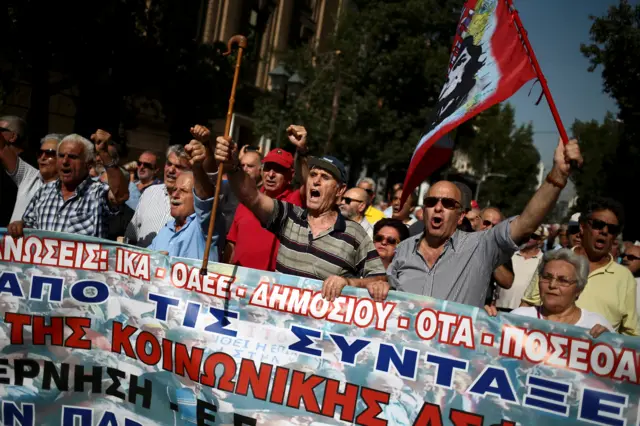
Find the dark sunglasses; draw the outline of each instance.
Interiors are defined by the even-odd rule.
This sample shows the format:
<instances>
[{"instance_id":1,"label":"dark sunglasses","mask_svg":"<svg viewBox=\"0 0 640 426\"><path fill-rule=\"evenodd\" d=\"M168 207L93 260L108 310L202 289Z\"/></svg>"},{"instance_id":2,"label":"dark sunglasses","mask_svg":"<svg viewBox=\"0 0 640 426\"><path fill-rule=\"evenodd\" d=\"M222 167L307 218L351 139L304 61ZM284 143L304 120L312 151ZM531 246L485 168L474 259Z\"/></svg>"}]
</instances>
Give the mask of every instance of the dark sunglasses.
<instances>
[{"instance_id":1,"label":"dark sunglasses","mask_svg":"<svg viewBox=\"0 0 640 426\"><path fill-rule=\"evenodd\" d=\"M350 204L355 201L356 202L365 202L362 200L355 199L348 197L342 197L342 199L346 204Z\"/></svg>"},{"instance_id":2,"label":"dark sunglasses","mask_svg":"<svg viewBox=\"0 0 640 426\"><path fill-rule=\"evenodd\" d=\"M7 128L1 127L0 128L0 133L5 132L13 132L13 131Z\"/></svg>"},{"instance_id":3,"label":"dark sunglasses","mask_svg":"<svg viewBox=\"0 0 640 426\"><path fill-rule=\"evenodd\" d=\"M592 229L599 230L604 230L605 226L610 234L616 235L620 233L621 229L621 225L611 224L606 222L598 219L589 219L588 222Z\"/></svg>"},{"instance_id":4,"label":"dark sunglasses","mask_svg":"<svg viewBox=\"0 0 640 426\"><path fill-rule=\"evenodd\" d=\"M375 192L371 189L365 189L366 192L370 195L374 193Z\"/></svg>"},{"instance_id":5,"label":"dark sunglasses","mask_svg":"<svg viewBox=\"0 0 640 426\"><path fill-rule=\"evenodd\" d=\"M432 208L436 206L440 201L443 207L448 210L453 210L457 208L462 205L456 200L451 198L443 197L425 197L424 202L424 206L428 208Z\"/></svg>"},{"instance_id":6,"label":"dark sunglasses","mask_svg":"<svg viewBox=\"0 0 640 426\"><path fill-rule=\"evenodd\" d=\"M623 254L620 256L624 259L628 259L629 261L633 261L640 260L640 257L634 256L636 255L626 254L627 253Z\"/></svg>"},{"instance_id":7,"label":"dark sunglasses","mask_svg":"<svg viewBox=\"0 0 640 426\"><path fill-rule=\"evenodd\" d=\"M392 245L396 245L400 242L395 238L391 237L387 237L378 234L374 236L374 242L379 243L385 241L387 244Z\"/></svg>"},{"instance_id":8,"label":"dark sunglasses","mask_svg":"<svg viewBox=\"0 0 640 426\"><path fill-rule=\"evenodd\" d=\"M44 155L47 158L52 158L56 156L57 150L55 149L40 149L38 154L38 158L39 158Z\"/></svg>"},{"instance_id":9,"label":"dark sunglasses","mask_svg":"<svg viewBox=\"0 0 640 426\"><path fill-rule=\"evenodd\" d=\"M482 222L485 227L493 226L497 225L488 220L483 220Z\"/></svg>"},{"instance_id":10,"label":"dark sunglasses","mask_svg":"<svg viewBox=\"0 0 640 426\"><path fill-rule=\"evenodd\" d=\"M147 162L136 161L138 167L143 166L143 167L151 170L155 169L155 165L152 164Z\"/></svg>"},{"instance_id":11,"label":"dark sunglasses","mask_svg":"<svg viewBox=\"0 0 640 426\"><path fill-rule=\"evenodd\" d=\"M580 231L580 227L578 226L571 226L569 227L568 227L567 231L569 235L573 235L579 233Z\"/></svg>"}]
</instances>

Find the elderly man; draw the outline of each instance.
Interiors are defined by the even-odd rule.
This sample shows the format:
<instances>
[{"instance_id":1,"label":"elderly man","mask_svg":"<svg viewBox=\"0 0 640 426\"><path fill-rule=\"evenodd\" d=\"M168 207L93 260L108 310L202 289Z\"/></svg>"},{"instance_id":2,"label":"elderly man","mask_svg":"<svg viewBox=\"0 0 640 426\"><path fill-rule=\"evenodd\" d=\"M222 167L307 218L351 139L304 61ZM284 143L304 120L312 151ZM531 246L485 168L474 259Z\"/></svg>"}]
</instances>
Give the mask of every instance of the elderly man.
<instances>
[{"instance_id":1,"label":"elderly man","mask_svg":"<svg viewBox=\"0 0 640 426\"><path fill-rule=\"evenodd\" d=\"M175 190L171 192L170 211L172 218L158 233L148 248L152 250L165 252L171 256L195 259L201 259L204 254L209 223L215 192L215 187L204 169L203 164L207 157L207 149L201 142L194 139L184 148L193 172L184 172L177 178ZM212 247L208 258L213 261L218 261L218 254L217 243L224 224L222 220L216 220L217 228L214 233Z\"/></svg>"},{"instance_id":2,"label":"elderly man","mask_svg":"<svg viewBox=\"0 0 640 426\"><path fill-rule=\"evenodd\" d=\"M17 156L23 153L26 140L25 134L26 130L26 123L21 118L14 116L4 116L0 118L0 135L7 143L7 147ZM0 205L4 207L0 211L0 226L6 226L13 220L12 211L8 206L14 206L17 199L17 189L15 184L10 177L0 172Z\"/></svg>"},{"instance_id":3,"label":"elderly man","mask_svg":"<svg viewBox=\"0 0 640 426\"><path fill-rule=\"evenodd\" d=\"M133 244L142 247L147 247L171 218L170 209L170 196L176 188L177 179L181 174L190 170L190 165L188 157L182 145L172 145L167 149L164 170L164 184L151 186L145 190L141 197L133 217L126 230L125 236L129 244Z\"/></svg>"},{"instance_id":4,"label":"elderly man","mask_svg":"<svg viewBox=\"0 0 640 426\"><path fill-rule=\"evenodd\" d=\"M241 151L239 158L241 166L244 172L254 179L256 181L256 185L259 189L263 184L262 169L263 158L261 152L254 149L249 149L249 146L244 146Z\"/></svg>"},{"instance_id":5,"label":"elderly man","mask_svg":"<svg viewBox=\"0 0 640 426\"><path fill-rule=\"evenodd\" d=\"M595 198L588 203L585 210L580 216L580 225L582 237L581 245L573 248L574 252L589 259L589 274L587 284L577 301L577 306L583 309L600 314L608 320L619 333L636 336L640 335L636 305L637 289L637 284L629 270L615 261L609 252L614 239L622 230L624 222L624 214L622 206L616 201L604 198ZM522 299L522 306L537 306L541 303L539 290L537 274L532 280Z\"/></svg>"},{"instance_id":6,"label":"elderly man","mask_svg":"<svg viewBox=\"0 0 640 426\"><path fill-rule=\"evenodd\" d=\"M339 207L341 214L346 218L360 224L372 240L373 238L373 227L370 222L366 219L365 214L367 207L367 201L368 197L366 191L360 188L352 188L345 192L345 193L341 200Z\"/></svg>"},{"instance_id":7,"label":"elderly man","mask_svg":"<svg viewBox=\"0 0 640 426\"><path fill-rule=\"evenodd\" d=\"M522 242L526 241L553 207L561 191L567 183L570 172L570 160L582 161L577 141L573 140L566 146L559 142L554 155L554 167L520 216L499 223L483 232L464 233L456 228L464 220L464 210L461 205L462 193L456 185L447 181L438 182L431 186L424 200L425 210L424 218L425 232L421 235L409 238L399 245L394 259L388 270L390 285L399 290L479 307L483 306L492 272L506 258L511 256Z\"/></svg>"},{"instance_id":8,"label":"elderly man","mask_svg":"<svg viewBox=\"0 0 640 426\"><path fill-rule=\"evenodd\" d=\"M636 282L637 297L636 304L637 308L640 309L640 242L636 242L636 244L628 245L622 255L622 265L628 268L634 277Z\"/></svg>"},{"instance_id":9,"label":"elderly man","mask_svg":"<svg viewBox=\"0 0 640 426\"><path fill-rule=\"evenodd\" d=\"M158 170L158 159L156 154L150 151L144 151L139 157L136 163L133 164L136 166L133 170L127 170L131 173L131 177L134 177L133 172L137 171L138 179L137 181L132 179L129 183L129 191L130 195L129 199L125 204L133 210L136 209L142 194L146 189L152 185L157 185L163 183L156 177Z\"/></svg>"},{"instance_id":10,"label":"elderly man","mask_svg":"<svg viewBox=\"0 0 640 426\"><path fill-rule=\"evenodd\" d=\"M57 134L50 134L41 139L40 144L40 149L37 156L38 170L21 159L11 145L5 141L1 133L0 135L0 161L3 165L8 175L18 187L16 201L11 219L12 222L21 220L27 206L37 191L45 184L56 180L58 176L56 155L58 144L64 136Z\"/></svg>"},{"instance_id":11,"label":"elderly man","mask_svg":"<svg viewBox=\"0 0 640 426\"><path fill-rule=\"evenodd\" d=\"M95 158L94 145L88 140L77 134L66 136L59 144L57 150L57 165L59 178L42 186L33 197L26 209L21 221L12 222L7 229L13 237L22 237L24 228L73 233L103 238L107 236L109 215L117 213L119 208L128 198L127 182L117 163L117 159L112 158L107 150L110 135L106 132L101 135L95 148L108 172L109 185L93 181L89 175L89 169Z\"/></svg>"},{"instance_id":12,"label":"elderly man","mask_svg":"<svg viewBox=\"0 0 640 426\"><path fill-rule=\"evenodd\" d=\"M280 244L275 235L262 227L259 221L248 208L241 204L237 208L229 233L227 235L227 242L224 253L224 262L255 269L275 271L277 258ZM294 176L294 159L291 153L279 148L270 151L263 161L260 191L269 197L296 205L301 207L303 204L301 190L292 190L291 184ZM255 169L246 165L250 156L257 157L258 153L249 151L244 154L240 160L241 166L245 174L253 179L257 185L258 179L254 174ZM299 138L299 151L306 148L306 130L301 126L297 126L296 132L289 135L290 139Z\"/></svg>"},{"instance_id":13,"label":"elderly man","mask_svg":"<svg viewBox=\"0 0 640 426\"><path fill-rule=\"evenodd\" d=\"M385 217L383 212L372 206L376 196L376 185L373 179L368 177L360 178L357 183L357 187L366 191L367 195L367 207L365 212L365 216L367 220L372 225Z\"/></svg>"},{"instance_id":14,"label":"elderly man","mask_svg":"<svg viewBox=\"0 0 640 426\"><path fill-rule=\"evenodd\" d=\"M336 206L345 191L346 172L342 163L334 157L326 156L321 158L309 157L308 162L310 169L306 184L306 209L270 197L258 191L253 180L240 169L235 146L228 138L218 137L215 152L216 160L229 164L233 167L229 173L231 187L241 203L251 211L269 231L273 232L281 242L276 264L276 271L289 274L324 280L322 294L327 300L334 300L346 285L365 288L377 300L385 299L388 287L384 278L384 269L371 240L361 226L354 222L346 220L341 216Z\"/></svg>"}]
</instances>

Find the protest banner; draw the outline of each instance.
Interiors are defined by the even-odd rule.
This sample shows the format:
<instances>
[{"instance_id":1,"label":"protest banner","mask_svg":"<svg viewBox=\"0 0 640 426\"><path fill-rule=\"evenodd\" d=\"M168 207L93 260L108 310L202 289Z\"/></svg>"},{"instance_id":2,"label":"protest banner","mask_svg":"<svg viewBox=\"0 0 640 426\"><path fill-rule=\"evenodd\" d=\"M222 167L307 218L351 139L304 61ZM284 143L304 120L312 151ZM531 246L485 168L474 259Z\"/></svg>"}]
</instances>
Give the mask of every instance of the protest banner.
<instances>
[{"instance_id":1,"label":"protest banner","mask_svg":"<svg viewBox=\"0 0 640 426\"><path fill-rule=\"evenodd\" d=\"M348 287L334 303L321 298L319 281L214 263L205 277L199 276L200 261L173 258L124 245L75 235L27 231L25 238L15 240L0 231L0 392L3 425L322 425L344 424L377 425L571 425L575 424L638 425L638 339L607 333L593 341L582 328L504 314L492 319L476 308L393 291L384 303L373 302L365 291Z\"/></svg>"}]
</instances>

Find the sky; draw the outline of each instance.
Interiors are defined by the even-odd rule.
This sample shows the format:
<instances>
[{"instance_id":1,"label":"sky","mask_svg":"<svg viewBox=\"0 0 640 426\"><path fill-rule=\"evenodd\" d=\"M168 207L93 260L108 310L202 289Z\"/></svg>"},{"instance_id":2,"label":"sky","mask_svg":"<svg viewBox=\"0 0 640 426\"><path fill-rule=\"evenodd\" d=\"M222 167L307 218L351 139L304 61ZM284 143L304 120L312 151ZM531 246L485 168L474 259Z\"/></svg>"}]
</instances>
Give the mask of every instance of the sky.
<instances>
[{"instance_id":1,"label":"sky","mask_svg":"<svg viewBox=\"0 0 640 426\"><path fill-rule=\"evenodd\" d=\"M564 125L571 138L570 128L576 119L583 121L593 120L602 121L607 111L617 112L617 108L613 99L603 92L601 73L603 68L598 68L592 73L588 72L589 62L580 51L580 43L589 43L589 32L591 25L590 15L601 16L605 15L609 6L618 3L618 0L514 0L515 6L519 13L548 84ZM534 106L541 92L540 84L536 84L530 96L528 95L533 83L529 82L508 101L515 107L517 125L532 122L534 131L534 142L548 171L552 165L554 150L558 142L559 133L545 99L538 106Z\"/></svg>"}]
</instances>

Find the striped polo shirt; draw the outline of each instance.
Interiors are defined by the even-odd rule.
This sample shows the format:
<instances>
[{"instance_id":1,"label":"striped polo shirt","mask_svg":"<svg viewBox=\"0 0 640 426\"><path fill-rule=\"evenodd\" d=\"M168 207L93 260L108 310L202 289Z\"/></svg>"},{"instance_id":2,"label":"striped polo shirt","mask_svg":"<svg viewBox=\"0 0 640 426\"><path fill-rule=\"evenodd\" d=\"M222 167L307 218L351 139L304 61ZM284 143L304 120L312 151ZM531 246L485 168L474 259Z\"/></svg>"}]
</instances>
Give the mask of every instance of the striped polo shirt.
<instances>
[{"instance_id":1,"label":"striped polo shirt","mask_svg":"<svg viewBox=\"0 0 640 426\"><path fill-rule=\"evenodd\" d=\"M346 219L338 213L337 221L331 228L314 237L310 229L307 219L308 210L302 208L280 200L274 200L274 210L265 228L277 236L281 243L276 262L276 271L287 274L323 280L334 275L355 278L378 276L385 276L385 270L372 241L362 227L357 223Z\"/></svg>"}]
</instances>

